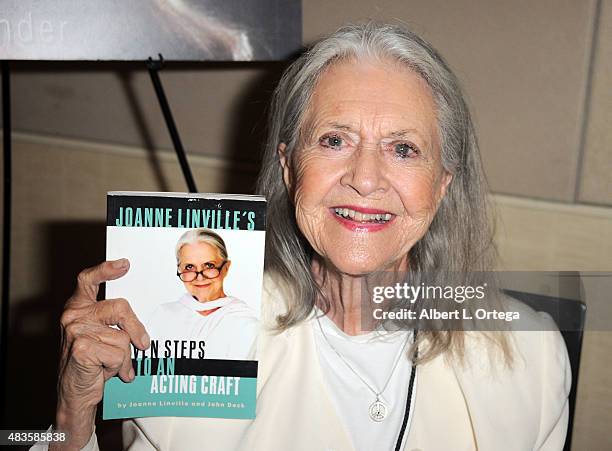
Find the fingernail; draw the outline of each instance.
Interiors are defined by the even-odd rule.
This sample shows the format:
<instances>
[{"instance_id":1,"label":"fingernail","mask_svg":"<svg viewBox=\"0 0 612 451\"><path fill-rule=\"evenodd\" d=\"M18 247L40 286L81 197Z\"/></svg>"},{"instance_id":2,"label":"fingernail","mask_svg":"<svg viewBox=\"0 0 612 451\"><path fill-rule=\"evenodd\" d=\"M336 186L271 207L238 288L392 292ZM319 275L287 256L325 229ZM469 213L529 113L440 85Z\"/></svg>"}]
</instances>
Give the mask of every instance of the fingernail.
<instances>
[{"instance_id":1,"label":"fingernail","mask_svg":"<svg viewBox=\"0 0 612 451\"><path fill-rule=\"evenodd\" d=\"M112 262L112 267L115 269L123 269L127 267L128 265L128 260L124 258Z\"/></svg>"},{"instance_id":2,"label":"fingernail","mask_svg":"<svg viewBox=\"0 0 612 451\"><path fill-rule=\"evenodd\" d=\"M134 380L135 376L135 373L133 368L130 368L129 375L128 375L130 380Z\"/></svg>"},{"instance_id":3,"label":"fingernail","mask_svg":"<svg viewBox=\"0 0 612 451\"><path fill-rule=\"evenodd\" d=\"M146 333L142 336L141 340L145 348L149 348L150 344L150 336L145 332Z\"/></svg>"}]
</instances>

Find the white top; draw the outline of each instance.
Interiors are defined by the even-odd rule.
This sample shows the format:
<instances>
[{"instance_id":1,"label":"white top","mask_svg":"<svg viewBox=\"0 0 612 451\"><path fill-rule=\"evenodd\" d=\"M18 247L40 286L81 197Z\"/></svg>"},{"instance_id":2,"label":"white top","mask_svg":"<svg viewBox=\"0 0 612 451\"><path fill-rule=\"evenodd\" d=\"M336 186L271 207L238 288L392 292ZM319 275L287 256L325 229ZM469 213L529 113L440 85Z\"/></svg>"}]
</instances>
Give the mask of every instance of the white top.
<instances>
[{"instance_id":1,"label":"white top","mask_svg":"<svg viewBox=\"0 0 612 451\"><path fill-rule=\"evenodd\" d=\"M409 433L403 451L418 449L430 451L443 450L550 451L563 449L568 421L568 395L571 384L570 365L563 338L548 315L535 312L517 301L508 301L507 311L520 311L522 318L531 317L535 327L529 331L510 331L507 336L512 344L515 360L512 368L489 358L487 337L477 332L465 334L465 360L461 363L442 354L418 366ZM330 377L322 371L313 321L305 321L280 333L262 328L258 337L259 355L257 418L253 421L217 418L141 418L126 421L123 426L124 448L136 451L286 451L355 451L347 435L346 419L349 407L337 409L326 381ZM271 324L282 309L283 295L269 280L264 289L262 317L265 324ZM98 451L95 433L84 449ZM31 449L39 451L48 449L46 444L39 443ZM389 451L382 443L370 451Z\"/></svg>"},{"instance_id":2,"label":"white top","mask_svg":"<svg viewBox=\"0 0 612 451\"><path fill-rule=\"evenodd\" d=\"M218 359L230 359L245 360L250 359L252 348L257 331L258 321L253 311L246 302L230 296L203 303L199 302L188 293L184 293L177 301L160 305L153 313L145 325L152 339L160 340L160 353L163 348L162 340L205 340L205 358ZM205 316L197 312L218 309Z\"/></svg>"},{"instance_id":3,"label":"white top","mask_svg":"<svg viewBox=\"0 0 612 451\"><path fill-rule=\"evenodd\" d=\"M407 356L408 347L412 342L412 332L402 331L392 333L377 331L355 336L348 335L339 329L332 320L317 310L319 321L313 320L312 324L317 350L326 387L356 451L394 450L405 411L412 365ZM397 360L397 365L384 392L380 395L380 399L388 407L387 416L382 422L374 422L369 415L369 407L375 400L375 395L354 373L329 345L328 341L363 379L378 393L383 389ZM411 413L404 437L408 435L416 394L417 381L415 380L412 397Z\"/></svg>"}]
</instances>

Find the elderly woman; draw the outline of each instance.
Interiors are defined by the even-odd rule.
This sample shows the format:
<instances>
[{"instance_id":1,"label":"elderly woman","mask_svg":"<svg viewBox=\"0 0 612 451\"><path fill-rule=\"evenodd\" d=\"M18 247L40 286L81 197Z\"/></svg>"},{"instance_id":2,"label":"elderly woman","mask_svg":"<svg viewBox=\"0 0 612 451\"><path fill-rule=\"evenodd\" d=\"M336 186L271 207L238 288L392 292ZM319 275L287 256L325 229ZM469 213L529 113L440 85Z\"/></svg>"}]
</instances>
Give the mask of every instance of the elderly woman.
<instances>
[{"instance_id":1,"label":"elderly woman","mask_svg":"<svg viewBox=\"0 0 612 451\"><path fill-rule=\"evenodd\" d=\"M177 275L187 291L177 301L162 304L153 313L145 325L151 338L160 340L171 339L205 340L205 358L247 360L255 338L258 321L253 311L246 302L231 296L227 296L224 290L224 282L231 265L225 243L221 236L209 229L201 228L187 231L179 238L175 250L177 262Z\"/></svg>"},{"instance_id":2,"label":"elderly woman","mask_svg":"<svg viewBox=\"0 0 612 451\"><path fill-rule=\"evenodd\" d=\"M570 374L566 350L559 332L470 332L458 330L364 331L361 290L374 274L387 269L416 276L434 271L451 271L465 276L491 268L493 251L485 206L485 184L470 116L455 76L435 50L419 37L399 27L369 23L361 26L347 26L317 43L288 68L273 95L268 142L258 190L268 198L267 278L263 303L264 326L258 338L259 377L256 420L142 418L124 423L124 440L128 449L319 451L418 449L435 450L561 450L567 427ZM99 283L120 277L128 271L128 262L120 259L84 271L61 320L65 332L56 426L71 433L70 447L95 449L94 418L104 381L117 373L125 382L132 379L129 342L146 349L149 336L124 300L94 301ZM524 308L521 313L548 331L552 321Z\"/></svg>"}]
</instances>

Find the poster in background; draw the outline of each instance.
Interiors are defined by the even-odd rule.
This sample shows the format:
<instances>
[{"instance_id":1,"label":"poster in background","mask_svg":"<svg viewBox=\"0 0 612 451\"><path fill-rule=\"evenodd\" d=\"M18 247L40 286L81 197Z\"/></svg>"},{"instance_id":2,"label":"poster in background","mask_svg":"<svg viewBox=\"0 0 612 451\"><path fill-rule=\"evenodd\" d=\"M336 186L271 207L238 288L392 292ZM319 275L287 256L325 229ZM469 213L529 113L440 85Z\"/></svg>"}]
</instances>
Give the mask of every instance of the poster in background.
<instances>
[{"instance_id":1,"label":"poster in background","mask_svg":"<svg viewBox=\"0 0 612 451\"><path fill-rule=\"evenodd\" d=\"M7 0L2 2L0 13L0 60L146 60L161 54L165 60L184 61L241 61L285 59L300 48L302 37L301 1L297 0L62 0L51 1L22 0Z\"/></svg>"}]
</instances>

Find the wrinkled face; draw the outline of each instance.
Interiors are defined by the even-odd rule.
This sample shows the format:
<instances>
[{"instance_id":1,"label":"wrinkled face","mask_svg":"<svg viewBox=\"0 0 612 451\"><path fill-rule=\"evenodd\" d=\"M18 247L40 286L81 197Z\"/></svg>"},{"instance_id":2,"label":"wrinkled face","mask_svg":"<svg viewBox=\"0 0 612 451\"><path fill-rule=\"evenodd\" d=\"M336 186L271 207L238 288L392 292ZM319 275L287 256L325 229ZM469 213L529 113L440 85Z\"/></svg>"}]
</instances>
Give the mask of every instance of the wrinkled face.
<instances>
[{"instance_id":1,"label":"wrinkled face","mask_svg":"<svg viewBox=\"0 0 612 451\"><path fill-rule=\"evenodd\" d=\"M201 242L182 245L178 255L178 271L182 273L190 271L204 271L210 275L210 271L223 265L217 277L210 279L205 278L202 274L198 274L196 278L190 282L183 282L184 286L191 295L201 302L211 301L225 296L223 289L223 282L227 274L231 262L227 261L223 266L224 261L216 247L208 243Z\"/></svg>"},{"instance_id":2,"label":"wrinkled face","mask_svg":"<svg viewBox=\"0 0 612 451\"><path fill-rule=\"evenodd\" d=\"M295 206L298 226L316 252L344 274L359 275L391 267L407 269L407 252L427 231L451 177L441 165L434 100L426 82L413 72L395 61L383 61L340 62L331 66L319 79L303 124L301 142L290 160L284 158L284 143L279 146L284 179Z\"/></svg>"}]
</instances>

